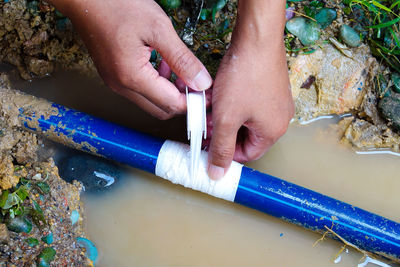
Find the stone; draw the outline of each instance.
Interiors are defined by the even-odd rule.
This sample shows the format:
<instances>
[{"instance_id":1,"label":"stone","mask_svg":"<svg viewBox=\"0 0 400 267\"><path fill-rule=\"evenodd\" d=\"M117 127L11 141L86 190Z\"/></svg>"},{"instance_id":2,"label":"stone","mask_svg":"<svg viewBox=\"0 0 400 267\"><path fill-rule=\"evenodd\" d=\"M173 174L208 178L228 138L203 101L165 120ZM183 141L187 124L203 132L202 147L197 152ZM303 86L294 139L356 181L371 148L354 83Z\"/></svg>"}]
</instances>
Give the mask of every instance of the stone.
<instances>
[{"instance_id":1,"label":"stone","mask_svg":"<svg viewBox=\"0 0 400 267\"><path fill-rule=\"evenodd\" d=\"M334 114L342 114L359 109L365 94L365 89L373 82L369 76L374 73L377 65L375 59L369 55L369 48L364 45L352 50L353 57L349 58L343 54L331 44L327 44L317 49L313 53L300 55L289 58L289 76L292 89L292 93L296 106L296 112L295 119L301 121L307 121L316 117Z\"/></svg>"},{"instance_id":2,"label":"stone","mask_svg":"<svg viewBox=\"0 0 400 267\"><path fill-rule=\"evenodd\" d=\"M286 18L286 20L289 20L293 18L295 14L293 11L296 9L293 7L288 7L286 10L285 14Z\"/></svg>"},{"instance_id":3,"label":"stone","mask_svg":"<svg viewBox=\"0 0 400 267\"><path fill-rule=\"evenodd\" d=\"M72 226L73 225L78 222L80 216L78 211L77 210L73 210L71 213L70 218Z\"/></svg>"},{"instance_id":4,"label":"stone","mask_svg":"<svg viewBox=\"0 0 400 267\"><path fill-rule=\"evenodd\" d=\"M314 44L320 37L320 29L318 25L315 21L310 20L303 17L297 17L290 19L286 24L286 29L291 33L297 37L303 45L308 46Z\"/></svg>"},{"instance_id":5,"label":"stone","mask_svg":"<svg viewBox=\"0 0 400 267\"><path fill-rule=\"evenodd\" d=\"M174 9L178 8L181 4L181 0L161 0L160 2L161 6L162 6L166 9Z\"/></svg>"},{"instance_id":6,"label":"stone","mask_svg":"<svg viewBox=\"0 0 400 267\"><path fill-rule=\"evenodd\" d=\"M400 74L396 72L393 72L391 75L391 79L393 83L394 86L393 89L396 93L400 93Z\"/></svg>"},{"instance_id":7,"label":"stone","mask_svg":"<svg viewBox=\"0 0 400 267\"><path fill-rule=\"evenodd\" d=\"M9 240L9 233L6 225L2 223L0 225L0 244L7 244Z\"/></svg>"},{"instance_id":8,"label":"stone","mask_svg":"<svg viewBox=\"0 0 400 267\"><path fill-rule=\"evenodd\" d=\"M31 247L34 247L38 245L39 243L39 241L35 238L29 237L31 238L26 239L27 244Z\"/></svg>"},{"instance_id":9,"label":"stone","mask_svg":"<svg viewBox=\"0 0 400 267\"><path fill-rule=\"evenodd\" d=\"M121 172L118 166L110 161L90 155L82 153L83 154L73 154L73 156L69 155L60 160L58 165L59 167L59 172L61 177L68 182L72 182L73 180L77 180L83 183L86 191L100 191L108 189L117 182L121 175Z\"/></svg>"},{"instance_id":10,"label":"stone","mask_svg":"<svg viewBox=\"0 0 400 267\"><path fill-rule=\"evenodd\" d=\"M56 252L54 248L50 247L45 247L38 256L37 261L38 266L41 267L49 267L51 262L52 261L53 261L56 254Z\"/></svg>"},{"instance_id":11,"label":"stone","mask_svg":"<svg viewBox=\"0 0 400 267\"><path fill-rule=\"evenodd\" d=\"M353 47L357 47L361 45L361 38L358 32L356 31L351 27L347 25L342 25L340 28L340 36L344 43L345 42L348 46Z\"/></svg>"},{"instance_id":12,"label":"stone","mask_svg":"<svg viewBox=\"0 0 400 267\"><path fill-rule=\"evenodd\" d=\"M400 94L394 93L391 94L391 95L387 97L383 97L379 102L378 107L378 109L383 118L384 118L388 121L390 126L396 131L400 131Z\"/></svg>"},{"instance_id":13,"label":"stone","mask_svg":"<svg viewBox=\"0 0 400 267\"><path fill-rule=\"evenodd\" d=\"M77 237L77 242L79 246L84 248L85 250L85 256L92 261L93 265L96 261L98 256L98 252L96 247L93 242L85 238L81 237Z\"/></svg>"},{"instance_id":14,"label":"stone","mask_svg":"<svg viewBox=\"0 0 400 267\"><path fill-rule=\"evenodd\" d=\"M315 18L318 24L320 25L321 29L324 29L330 25L337 17L337 13L336 13L335 9L327 8L323 8L316 14Z\"/></svg>"},{"instance_id":15,"label":"stone","mask_svg":"<svg viewBox=\"0 0 400 267\"><path fill-rule=\"evenodd\" d=\"M51 232L45 236L44 236L40 239L47 244L52 244L54 240L53 233Z\"/></svg>"},{"instance_id":16,"label":"stone","mask_svg":"<svg viewBox=\"0 0 400 267\"><path fill-rule=\"evenodd\" d=\"M14 217L16 218L11 218L6 221L7 228L11 231L18 233L24 232L25 233L30 233L32 229L32 222L26 218L22 217Z\"/></svg>"}]
</instances>

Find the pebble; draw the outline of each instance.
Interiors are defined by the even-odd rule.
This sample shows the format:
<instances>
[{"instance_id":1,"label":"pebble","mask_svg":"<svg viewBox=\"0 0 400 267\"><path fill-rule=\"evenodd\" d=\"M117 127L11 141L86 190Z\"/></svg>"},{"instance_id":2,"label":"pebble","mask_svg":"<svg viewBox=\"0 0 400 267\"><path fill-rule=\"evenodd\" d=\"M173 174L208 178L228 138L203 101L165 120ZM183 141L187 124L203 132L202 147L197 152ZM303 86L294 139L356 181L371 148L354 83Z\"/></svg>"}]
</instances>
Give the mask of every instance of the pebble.
<instances>
[{"instance_id":1,"label":"pebble","mask_svg":"<svg viewBox=\"0 0 400 267\"><path fill-rule=\"evenodd\" d=\"M31 247L37 246L39 243L39 241L35 238L29 237L31 238L26 239L27 244Z\"/></svg>"},{"instance_id":2,"label":"pebble","mask_svg":"<svg viewBox=\"0 0 400 267\"><path fill-rule=\"evenodd\" d=\"M400 131L400 94L393 93L388 96L383 98L379 101L378 108L383 118L384 118L390 123L391 127L398 131Z\"/></svg>"},{"instance_id":3,"label":"pebble","mask_svg":"<svg viewBox=\"0 0 400 267\"><path fill-rule=\"evenodd\" d=\"M41 267L49 267L51 262L52 261L53 261L56 254L56 252L54 248L50 247L47 247L42 250L42 252L38 255L37 262L38 266Z\"/></svg>"},{"instance_id":4,"label":"pebble","mask_svg":"<svg viewBox=\"0 0 400 267\"><path fill-rule=\"evenodd\" d=\"M318 24L320 25L321 29L324 29L330 25L337 17L337 13L336 13L335 9L327 8L323 8L316 14L315 18Z\"/></svg>"},{"instance_id":5,"label":"pebble","mask_svg":"<svg viewBox=\"0 0 400 267\"><path fill-rule=\"evenodd\" d=\"M54 240L53 233L49 233L48 235L42 237L41 240L47 244L52 244Z\"/></svg>"},{"instance_id":6,"label":"pebble","mask_svg":"<svg viewBox=\"0 0 400 267\"><path fill-rule=\"evenodd\" d=\"M7 220L6 224L8 229L11 231L18 233L24 232L26 233L30 233L32 229L32 222L26 218L22 217L16 217L12 219L11 218Z\"/></svg>"},{"instance_id":7,"label":"pebble","mask_svg":"<svg viewBox=\"0 0 400 267\"><path fill-rule=\"evenodd\" d=\"M73 225L78 222L80 216L78 211L77 210L73 210L71 213L70 217L72 225Z\"/></svg>"},{"instance_id":8,"label":"pebble","mask_svg":"<svg viewBox=\"0 0 400 267\"><path fill-rule=\"evenodd\" d=\"M85 251L85 256L92 261L93 264L93 266L96 261L98 256L98 252L96 247L93 242L85 238L81 237L77 237L77 239L76 239L79 246L85 248L86 252Z\"/></svg>"},{"instance_id":9,"label":"pebble","mask_svg":"<svg viewBox=\"0 0 400 267\"><path fill-rule=\"evenodd\" d=\"M303 45L308 46L314 44L320 37L320 29L317 23L311 20L307 19L303 17L296 17L289 20L286 24L286 29L291 33L297 37Z\"/></svg>"},{"instance_id":10,"label":"pebble","mask_svg":"<svg viewBox=\"0 0 400 267\"><path fill-rule=\"evenodd\" d=\"M101 158L86 154L74 154L76 155L66 157L60 160L59 164L59 172L61 177L68 182L73 182L73 180L79 180L84 186L86 191L102 191L110 188L117 182L121 175L121 171L118 166L110 161Z\"/></svg>"},{"instance_id":11,"label":"pebble","mask_svg":"<svg viewBox=\"0 0 400 267\"><path fill-rule=\"evenodd\" d=\"M293 11L296 9L293 7L288 7L286 10L286 20L289 20L293 18L295 14Z\"/></svg>"},{"instance_id":12,"label":"pebble","mask_svg":"<svg viewBox=\"0 0 400 267\"><path fill-rule=\"evenodd\" d=\"M340 36L343 41L349 46L352 47L356 47L360 46L361 42L360 34L351 27L347 25L342 25L340 28Z\"/></svg>"},{"instance_id":13,"label":"pebble","mask_svg":"<svg viewBox=\"0 0 400 267\"><path fill-rule=\"evenodd\" d=\"M393 72L391 75L391 79L394 85L394 86L393 90L397 93L400 93L400 74L396 72Z\"/></svg>"},{"instance_id":14,"label":"pebble","mask_svg":"<svg viewBox=\"0 0 400 267\"><path fill-rule=\"evenodd\" d=\"M161 0L160 2L161 6L162 6L166 9L174 9L178 8L181 4L181 0Z\"/></svg>"},{"instance_id":15,"label":"pebble","mask_svg":"<svg viewBox=\"0 0 400 267\"><path fill-rule=\"evenodd\" d=\"M9 240L9 235L7 227L5 224L0 223L0 244L7 244Z\"/></svg>"}]
</instances>

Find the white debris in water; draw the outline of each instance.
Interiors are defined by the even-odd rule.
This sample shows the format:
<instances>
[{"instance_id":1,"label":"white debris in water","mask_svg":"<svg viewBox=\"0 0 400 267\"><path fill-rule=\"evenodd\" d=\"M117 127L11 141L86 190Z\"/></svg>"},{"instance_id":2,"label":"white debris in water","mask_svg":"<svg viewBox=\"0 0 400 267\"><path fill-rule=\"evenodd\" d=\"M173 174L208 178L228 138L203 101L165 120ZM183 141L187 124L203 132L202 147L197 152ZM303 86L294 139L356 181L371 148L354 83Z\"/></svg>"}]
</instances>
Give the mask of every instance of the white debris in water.
<instances>
[{"instance_id":1,"label":"white debris in water","mask_svg":"<svg viewBox=\"0 0 400 267\"><path fill-rule=\"evenodd\" d=\"M95 171L92 173L97 177L102 179L106 181L108 183L104 186L107 187L113 184L115 181L114 177L112 177L106 174Z\"/></svg>"},{"instance_id":2,"label":"white debris in water","mask_svg":"<svg viewBox=\"0 0 400 267\"><path fill-rule=\"evenodd\" d=\"M356 154L364 155L379 154L387 154L395 156L400 156L400 153L389 150L384 150L374 149L376 150L360 151L356 151Z\"/></svg>"},{"instance_id":3,"label":"white debris in water","mask_svg":"<svg viewBox=\"0 0 400 267\"><path fill-rule=\"evenodd\" d=\"M367 256L366 255L365 261L359 264L358 263L358 267L364 267L368 265L368 263L370 263L374 264L378 266L387 267L391 267L391 266L378 260L371 258Z\"/></svg>"},{"instance_id":4,"label":"white debris in water","mask_svg":"<svg viewBox=\"0 0 400 267\"><path fill-rule=\"evenodd\" d=\"M342 258L340 254L334 261L335 265L336 264L340 262Z\"/></svg>"},{"instance_id":5,"label":"white debris in water","mask_svg":"<svg viewBox=\"0 0 400 267\"><path fill-rule=\"evenodd\" d=\"M32 178L34 180L42 180L42 177L40 173L35 174Z\"/></svg>"},{"instance_id":6,"label":"white debris in water","mask_svg":"<svg viewBox=\"0 0 400 267\"><path fill-rule=\"evenodd\" d=\"M334 118L334 115L327 115L325 116L321 116L308 120L304 121L300 120L299 123L301 125L306 125L319 120L326 119L330 119Z\"/></svg>"}]
</instances>

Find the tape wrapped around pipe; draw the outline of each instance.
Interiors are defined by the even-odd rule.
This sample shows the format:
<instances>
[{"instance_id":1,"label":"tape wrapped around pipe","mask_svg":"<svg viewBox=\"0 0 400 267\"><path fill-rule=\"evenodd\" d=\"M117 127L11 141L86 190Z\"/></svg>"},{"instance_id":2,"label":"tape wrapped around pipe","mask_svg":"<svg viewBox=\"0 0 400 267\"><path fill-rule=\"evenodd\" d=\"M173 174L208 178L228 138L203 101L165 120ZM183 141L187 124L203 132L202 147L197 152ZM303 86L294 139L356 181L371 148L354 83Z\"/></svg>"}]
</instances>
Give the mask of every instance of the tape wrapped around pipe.
<instances>
[{"instance_id":1,"label":"tape wrapped around pipe","mask_svg":"<svg viewBox=\"0 0 400 267\"><path fill-rule=\"evenodd\" d=\"M236 162L232 162L231 166L223 178L217 181L214 181L210 179L207 173L207 153L202 150L200 157L197 175L191 179L190 174L190 147L186 145L177 142L166 140L161 148L159 153L155 171L156 175L170 181L175 184L179 184L192 189L223 199L233 202L235 198L243 165Z\"/></svg>"}]
</instances>

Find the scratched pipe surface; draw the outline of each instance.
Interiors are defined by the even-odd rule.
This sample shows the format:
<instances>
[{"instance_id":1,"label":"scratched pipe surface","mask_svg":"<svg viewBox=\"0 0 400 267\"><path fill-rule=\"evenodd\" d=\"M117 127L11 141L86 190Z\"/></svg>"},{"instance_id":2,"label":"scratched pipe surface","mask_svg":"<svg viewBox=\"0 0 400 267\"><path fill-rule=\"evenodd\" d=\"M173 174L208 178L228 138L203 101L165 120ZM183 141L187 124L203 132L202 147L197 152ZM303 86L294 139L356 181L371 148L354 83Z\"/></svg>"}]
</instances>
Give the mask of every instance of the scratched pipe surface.
<instances>
[{"instance_id":1,"label":"scratched pipe surface","mask_svg":"<svg viewBox=\"0 0 400 267\"><path fill-rule=\"evenodd\" d=\"M349 242L361 249L380 255L395 261L400 261L400 224L380 216L278 178L244 167L241 176L234 201L282 219L286 221L320 233L325 232L327 227ZM36 110L34 106L25 105L19 108L19 118L24 128L43 135L54 141L88 152L114 160L154 174L159 151L163 144L164 140L147 135L54 103L49 103L48 107L49 111L44 111L42 107ZM32 100L32 96L20 95L20 97L28 97Z\"/></svg>"}]
</instances>

